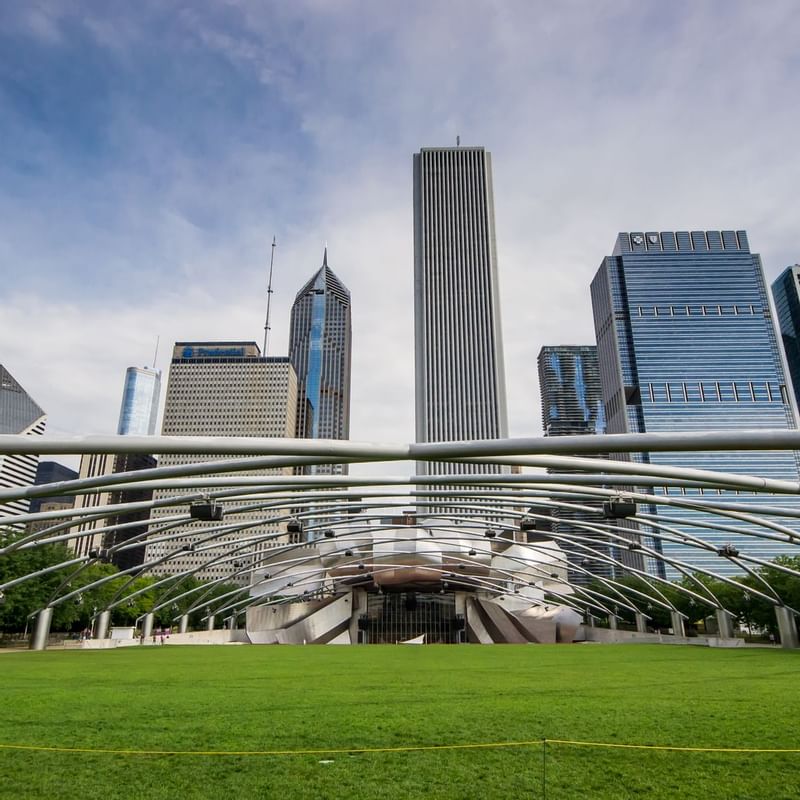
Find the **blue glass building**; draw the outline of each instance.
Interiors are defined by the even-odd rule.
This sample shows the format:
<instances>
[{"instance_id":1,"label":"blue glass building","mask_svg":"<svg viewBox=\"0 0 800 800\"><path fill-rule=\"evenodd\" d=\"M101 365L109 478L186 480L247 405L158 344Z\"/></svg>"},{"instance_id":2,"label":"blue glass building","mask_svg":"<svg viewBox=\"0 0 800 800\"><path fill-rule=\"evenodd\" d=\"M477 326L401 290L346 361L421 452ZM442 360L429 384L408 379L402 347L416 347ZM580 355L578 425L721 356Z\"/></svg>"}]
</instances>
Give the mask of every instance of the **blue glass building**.
<instances>
[{"instance_id":1,"label":"blue glass building","mask_svg":"<svg viewBox=\"0 0 800 800\"><path fill-rule=\"evenodd\" d=\"M151 435L155 433L160 395L161 373L158 369L128 367L126 374L117 432L120 435Z\"/></svg>"},{"instance_id":2,"label":"blue glass building","mask_svg":"<svg viewBox=\"0 0 800 800\"><path fill-rule=\"evenodd\" d=\"M597 357L597 348L593 346L545 346L540 351L538 358L538 369L542 402L542 416L545 435L576 435L605 433L605 419Z\"/></svg>"},{"instance_id":3,"label":"blue glass building","mask_svg":"<svg viewBox=\"0 0 800 800\"><path fill-rule=\"evenodd\" d=\"M291 310L290 329L289 359L297 374L298 384L298 406L296 434L299 438L349 439L351 367L351 307L350 292L328 266L326 247L322 266L297 294ZM344 473L347 469L337 465L333 468L321 466L314 468L315 472Z\"/></svg>"},{"instance_id":4,"label":"blue glass building","mask_svg":"<svg viewBox=\"0 0 800 800\"><path fill-rule=\"evenodd\" d=\"M777 319L779 326L796 404L800 408L800 265L795 265L786 269L772 284L772 291L777 313Z\"/></svg>"},{"instance_id":5,"label":"blue glass building","mask_svg":"<svg viewBox=\"0 0 800 800\"><path fill-rule=\"evenodd\" d=\"M542 419L545 436L604 434L606 425L596 346L543 346L538 355L538 369L542 406ZM583 505L596 505L598 513L557 508L549 512L553 517L553 532L566 538L557 540L571 562L579 567L570 571L570 579L578 584L588 582L587 572L613 578L614 571L608 562L594 557L587 547L609 555L609 539L572 524L576 522L596 523L601 503L597 501L584 500ZM573 547L568 541L571 536L578 536L581 546Z\"/></svg>"},{"instance_id":6,"label":"blue glass building","mask_svg":"<svg viewBox=\"0 0 800 800\"><path fill-rule=\"evenodd\" d=\"M608 433L661 432L795 428L760 258L751 252L745 231L649 232L619 233L613 255L605 258L590 286ZM768 478L798 480L798 454L791 452L732 452L646 453L640 457L646 462L756 475ZM719 520L726 530L701 528L696 511L652 506L646 509L668 524L721 546L727 542L744 553L767 560L787 550L779 537L745 540L737 531L764 531L743 520ZM741 572L735 564L711 551L699 551L675 539L661 543L664 556L727 572ZM712 493L716 500L799 507L800 497L747 496L744 492L671 488L668 493L696 499ZM775 518L796 530L796 521ZM677 577L676 569L667 567L667 577ZM656 494L667 494L667 488L655 488Z\"/></svg>"}]
</instances>

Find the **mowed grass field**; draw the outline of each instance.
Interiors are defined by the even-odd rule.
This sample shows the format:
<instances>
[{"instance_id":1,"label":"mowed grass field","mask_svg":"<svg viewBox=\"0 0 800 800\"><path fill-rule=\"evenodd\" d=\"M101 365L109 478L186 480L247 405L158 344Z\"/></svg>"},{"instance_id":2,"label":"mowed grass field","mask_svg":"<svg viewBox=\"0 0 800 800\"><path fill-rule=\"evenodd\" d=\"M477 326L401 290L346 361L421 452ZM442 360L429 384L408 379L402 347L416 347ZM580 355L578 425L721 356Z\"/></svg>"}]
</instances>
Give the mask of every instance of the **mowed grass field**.
<instances>
[{"instance_id":1,"label":"mowed grass field","mask_svg":"<svg viewBox=\"0 0 800 800\"><path fill-rule=\"evenodd\" d=\"M800 652L761 649L727 650L672 646L579 646L149 647L112 650L0 654L0 744L92 749L182 751L342 750L334 753L279 755L142 755L0 749L0 798L454 798L543 798L542 744L499 748L420 750L348 753L352 749L537 741L547 739L695 747L800 748ZM549 743L546 749L546 798L800 798L800 753L739 754L593 748Z\"/></svg>"}]
</instances>

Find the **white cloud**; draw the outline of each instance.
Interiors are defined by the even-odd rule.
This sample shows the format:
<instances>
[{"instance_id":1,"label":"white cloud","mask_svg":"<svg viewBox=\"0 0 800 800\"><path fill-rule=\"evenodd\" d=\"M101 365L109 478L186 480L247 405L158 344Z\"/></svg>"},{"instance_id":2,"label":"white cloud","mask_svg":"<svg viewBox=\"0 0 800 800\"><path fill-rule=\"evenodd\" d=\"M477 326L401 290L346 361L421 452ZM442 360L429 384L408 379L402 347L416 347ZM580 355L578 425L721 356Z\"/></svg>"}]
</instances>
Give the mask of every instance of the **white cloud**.
<instances>
[{"instance_id":1,"label":"white cloud","mask_svg":"<svg viewBox=\"0 0 800 800\"><path fill-rule=\"evenodd\" d=\"M541 430L535 358L542 344L593 342L588 284L619 229L747 228L770 278L797 259L797 132L798 12L794 3L751 4L533 3L376 5L308 2L283 5L234 2L189 9L173 19L168 40L186 57L207 54L214 59L195 62L197 98L173 97L186 119L164 119L170 96L151 106L139 87L116 87L108 136L128 152L113 165L92 176L94 208L74 196L56 213L0 196L7 234L0 256L13 272L0 323L4 362L50 413L52 432L89 433L114 429L125 367L148 360L156 333L162 336L162 355L174 339L260 337L270 240L278 235L271 352L286 351L289 310L294 294L319 266L323 241L328 239L330 265L353 292L354 327L352 437L398 442L413 438L413 380L411 154L422 146L456 143L483 144L492 150L511 433L524 436ZM137 42L148 39L126 18L113 38L114 19L93 19L90 30L112 52L124 49L125 64L136 75ZM47 135L42 158L66 181L57 141ZM64 263L80 278L78 287L54 274ZM218 146L207 152L192 146L203 135ZM104 207L111 218L107 225L96 220Z\"/></svg>"}]
</instances>

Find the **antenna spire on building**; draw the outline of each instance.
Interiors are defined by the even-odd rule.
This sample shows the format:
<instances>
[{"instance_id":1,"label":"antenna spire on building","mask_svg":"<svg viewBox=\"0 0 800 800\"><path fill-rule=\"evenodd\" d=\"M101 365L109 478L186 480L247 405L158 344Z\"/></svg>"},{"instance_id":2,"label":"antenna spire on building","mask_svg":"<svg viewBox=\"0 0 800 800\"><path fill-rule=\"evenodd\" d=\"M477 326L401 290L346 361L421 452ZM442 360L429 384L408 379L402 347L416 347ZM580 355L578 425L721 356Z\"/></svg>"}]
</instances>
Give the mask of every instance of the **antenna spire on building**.
<instances>
[{"instance_id":1,"label":"antenna spire on building","mask_svg":"<svg viewBox=\"0 0 800 800\"><path fill-rule=\"evenodd\" d=\"M327 239L324 244L323 265L321 266L326 267L327 267Z\"/></svg>"},{"instance_id":2,"label":"antenna spire on building","mask_svg":"<svg viewBox=\"0 0 800 800\"><path fill-rule=\"evenodd\" d=\"M154 371L156 369L156 365L157 359L160 340L160 336L157 336L154 355L152 363Z\"/></svg>"},{"instance_id":3,"label":"antenna spire on building","mask_svg":"<svg viewBox=\"0 0 800 800\"><path fill-rule=\"evenodd\" d=\"M271 297L273 292L272 287L273 268L274 262L274 256L276 245L276 238L274 235L271 247L271 252L267 292L266 317L265 316L264 334L262 356L266 358L267 354L268 336L270 329L270 317Z\"/></svg>"}]
</instances>

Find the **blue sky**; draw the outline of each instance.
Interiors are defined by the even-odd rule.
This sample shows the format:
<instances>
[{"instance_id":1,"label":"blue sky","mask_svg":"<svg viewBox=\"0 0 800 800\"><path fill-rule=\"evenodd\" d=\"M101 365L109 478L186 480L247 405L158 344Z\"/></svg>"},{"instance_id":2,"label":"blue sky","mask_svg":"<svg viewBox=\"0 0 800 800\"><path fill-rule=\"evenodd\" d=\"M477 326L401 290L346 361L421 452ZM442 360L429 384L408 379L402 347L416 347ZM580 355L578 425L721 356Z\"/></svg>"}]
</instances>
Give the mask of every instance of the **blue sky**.
<instances>
[{"instance_id":1,"label":"blue sky","mask_svg":"<svg viewBox=\"0 0 800 800\"><path fill-rule=\"evenodd\" d=\"M48 412L51 434L109 433L115 429L125 367L150 361L156 337L161 336L160 367L174 340L261 337L269 243L277 235L272 354L286 352L289 307L296 292L319 266L325 240L331 266L353 292L354 322L352 438L403 442L413 438L411 154L423 146L479 143L492 151L511 434L532 436L541 430L535 359L542 344L593 343L588 284L619 230L745 228L770 280L800 257L798 241L800 8L796 2L587 2L290 2L29 2L0 8L0 267L4 308L0 317L0 360Z\"/></svg>"}]
</instances>

